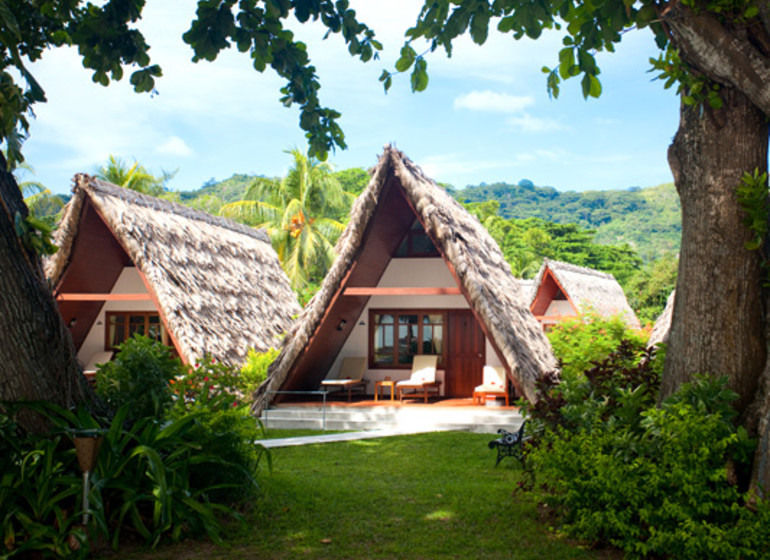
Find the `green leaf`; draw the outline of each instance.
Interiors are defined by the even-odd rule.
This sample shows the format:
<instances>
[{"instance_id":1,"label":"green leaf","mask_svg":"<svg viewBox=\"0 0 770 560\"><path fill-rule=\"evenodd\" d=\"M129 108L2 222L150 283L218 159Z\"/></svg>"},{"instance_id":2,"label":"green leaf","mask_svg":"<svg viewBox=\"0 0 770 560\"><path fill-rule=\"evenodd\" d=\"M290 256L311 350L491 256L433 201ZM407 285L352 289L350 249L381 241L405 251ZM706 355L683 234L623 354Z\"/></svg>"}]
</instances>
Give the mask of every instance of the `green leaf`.
<instances>
[{"instance_id":1,"label":"green leaf","mask_svg":"<svg viewBox=\"0 0 770 560\"><path fill-rule=\"evenodd\" d=\"M427 63L423 57L417 59L414 69L411 75L411 87L413 92L417 92L424 91L427 87L429 81L427 71Z\"/></svg>"},{"instance_id":2,"label":"green leaf","mask_svg":"<svg viewBox=\"0 0 770 560\"><path fill-rule=\"evenodd\" d=\"M404 72L410 68L414 62L416 57L416 53L410 45L407 44L402 47L400 54L400 57L397 61L395 65L396 70L400 72Z\"/></svg>"},{"instance_id":3,"label":"green leaf","mask_svg":"<svg viewBox=\"0 0 770 560\"><path fill-rule=\"evenodd\" d=\"M489 17L489 13L486 7L482 7L473 14L470 23L470 34L473 41L477 44L482 45L486 40L488 36Z\"/></svg>"}]
</instances>

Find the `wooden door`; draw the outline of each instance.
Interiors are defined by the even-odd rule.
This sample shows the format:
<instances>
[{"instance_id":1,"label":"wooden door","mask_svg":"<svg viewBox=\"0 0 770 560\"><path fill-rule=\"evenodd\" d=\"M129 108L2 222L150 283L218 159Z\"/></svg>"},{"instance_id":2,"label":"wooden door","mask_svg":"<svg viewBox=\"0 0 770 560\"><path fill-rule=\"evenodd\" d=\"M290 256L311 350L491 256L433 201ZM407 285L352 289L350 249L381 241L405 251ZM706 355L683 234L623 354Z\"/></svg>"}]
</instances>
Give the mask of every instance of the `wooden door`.
<instances>
[{"instance_id":1,"label":"wooden door","mask_svg":"<svg viewBox=\"0 0 770 560\"><path fill-rule=\"evenodd\" d=\"M445 395L453 397L472 397L474 388L482 383L482 373L485 362L485 339L482 331L471 310L450 310L448 314L449 329L448 338L447 368L445 374Z\"/></svg>"}]
</instances>

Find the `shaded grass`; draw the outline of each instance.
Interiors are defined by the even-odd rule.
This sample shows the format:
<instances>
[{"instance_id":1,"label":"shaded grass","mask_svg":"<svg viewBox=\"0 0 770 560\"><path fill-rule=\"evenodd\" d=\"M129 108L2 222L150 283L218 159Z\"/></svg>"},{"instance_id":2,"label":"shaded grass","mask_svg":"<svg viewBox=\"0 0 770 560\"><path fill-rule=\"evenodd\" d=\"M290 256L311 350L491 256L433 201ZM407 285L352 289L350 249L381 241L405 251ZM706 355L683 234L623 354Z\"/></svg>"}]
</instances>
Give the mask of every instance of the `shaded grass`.
<instances>
[{"instance_id":1,"label":"shaded grass","mask_svg":"<svg viewBox=\"0 0 770 560\"><path fill-rule=\"evenodd\" d=\"M537 508L527 494L513 491L525 475L514 459L507 459L495 469L493 452L486 448L490 435L447 432L273 449L273 474L260 474L262 493L243 526L234 527L225 548L194 542L167 547L152 553L121 554L121 558L167 559L172 558L348 559L353 558L382 559L487 559L548 560L595 558L620 558L613 552L587 550L555 535L539 517Z\"/></svg>"}]
</instances>

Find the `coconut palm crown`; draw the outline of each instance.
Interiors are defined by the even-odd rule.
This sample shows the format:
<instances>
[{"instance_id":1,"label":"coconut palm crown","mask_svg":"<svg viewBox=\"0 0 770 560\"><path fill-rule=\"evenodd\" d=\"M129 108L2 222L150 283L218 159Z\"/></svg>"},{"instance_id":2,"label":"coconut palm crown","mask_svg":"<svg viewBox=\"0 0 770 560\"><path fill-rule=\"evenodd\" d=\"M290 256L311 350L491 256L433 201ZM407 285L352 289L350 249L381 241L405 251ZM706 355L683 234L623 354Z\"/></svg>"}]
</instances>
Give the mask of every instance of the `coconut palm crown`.
<instances>
[{"instance_id":1,"label":"coconut palm crown","mask_svg":"<svg viewBox=\"0 0 770 560\"><path fill-rule=\"evenodd\" d=\"M294 289L299 290L307 286L309 282L323 278L334 259L334 244L344 229L344 225L339 219L349 208L354 197L343 190L330 165L307 155L296 148L285 152L293 156L293 163L286 176L282 180L258 178L249 187L240 201L223 206L220 215L247 223L267 230L284 269Z\"/></svg>"}]
</instances>

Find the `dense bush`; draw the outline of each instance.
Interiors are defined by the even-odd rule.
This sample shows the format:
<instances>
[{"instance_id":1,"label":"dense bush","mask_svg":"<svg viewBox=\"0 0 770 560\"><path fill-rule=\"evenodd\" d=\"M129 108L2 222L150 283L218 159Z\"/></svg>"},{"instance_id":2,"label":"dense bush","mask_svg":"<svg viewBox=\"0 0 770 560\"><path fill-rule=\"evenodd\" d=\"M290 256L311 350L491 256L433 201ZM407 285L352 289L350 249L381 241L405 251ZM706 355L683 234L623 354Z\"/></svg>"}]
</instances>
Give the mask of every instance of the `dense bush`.
<instances>
[{"instance_id":1,"label":"dense bush","mask_svg":"<svg viewBox=\"0 0 770 560\"><path fill-rule=\"evenodd\" d=\"M640 351L644 349L646 342L646 337L644 333L630 329L620 317L605 318L593 313L587 313L577 317L567 319L555 325L547 334L549 340L556 356L562 365L562 376L569 379L579 376L595 362L605 358L618 347L621 341L625 340L635 349Z\"/></svg>"},{"instance_id":2,"label":"dense bush","mask_svg":"<svg viewBox=\"0 0 770 560\"><path fill-rule=\"evenodd\" d=\"M268 368L280 352L275 349L271 348L264 352L259 352L253 349L249 350L246 363L241 370L241 375L242 381L241 385L245 398L250 399L256 390L267 378L267 374Z\"/></svg>"},{"instance_id":3,"label":"dense bush","mask_svg":"<svg viewBox=\"0 0 770 560\"><path fill-rule=\"evenodd\" d=\"M105 364L98 370L96 378L96 392L107 404L116 409L128 403L131 419L151 417L161 418L172 402L172 396L168 389L169 382L184 371L181 362L171 354L169 348L147 337L138 335L129 339L118 347L118 352L114 360Z\"/></svg>"},{"instance_id":4,"label":"dense bush","mask_svg":"<svg viewBox=\"0 0 770 560\"><path fill-rule=\"evenodd\" d=\"M190 368L186 374L175 379L171 388L177 397L170 416L177 418L195 414L198 422L190 430L189 437L209 453L221 458L222 463L203 462L191 466L191 476L194 481L218 480L220 485L209 494L215 499L227 503L241 502L247 499L256 485L253 475L264 449L253 442L263 436L258 421L249 413L248 402L242 397L251 395L247 391L248 384L244 375L239 373L231 366L216 362L207 356L194 368Z\"/></svg>"},{"instance_id":5,"label":"dense bush","mask_svg":"<svg viewBox=\"0 0 770 560\"><path fill-rule=\"evenodd\" d=\"M82 483L70 437L85 429L103 435L102 443L89 494L92 514L88 532L92 537L100 535L116 547L126 530L153 546L164 540L206 535L218 542L221 514L239 516L233 508L248 499L256 485L254 474L262 449L253 443L260 434L257 421L249 415L242 398L241 378L233 367L217 363L208 357L194 367L186 368L158 343L142 337L123 344L115 361L98 372L99 393L117 408L111 419L95 418L85 407L72 412L47 403L25 403L27 407L47 415L53 427L51 434L21 436L9 416L0 415L0 519L4 530L0 558L28 555L31 551L54 557L88 554L84 528L80 527Z\"/></svg>"},{"instance_id":6,"label":"dense bush","mask_svg":"<svg viewBox=\"0 0 770 560\"><path fill-rule=\"evenodd\" d=\"M746 508L736 479L750 458L753 445L742 428L735 429L730 403L736 396L726 388L726 380L699 376L656 408L659 365L649 350L634 364L633 344L623 343L617 351L580 375L547 378L540 383L541 400L526 411L536 434L528 448L527 464L533 474L536 489L541 499L561 515L564 529L573 536L597 543L611 544L624 550L630 557L707 559L742 558L762 558L770 538L770 503L760 503L756 513Z\"/></svg>"}]
</instances>

